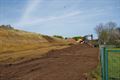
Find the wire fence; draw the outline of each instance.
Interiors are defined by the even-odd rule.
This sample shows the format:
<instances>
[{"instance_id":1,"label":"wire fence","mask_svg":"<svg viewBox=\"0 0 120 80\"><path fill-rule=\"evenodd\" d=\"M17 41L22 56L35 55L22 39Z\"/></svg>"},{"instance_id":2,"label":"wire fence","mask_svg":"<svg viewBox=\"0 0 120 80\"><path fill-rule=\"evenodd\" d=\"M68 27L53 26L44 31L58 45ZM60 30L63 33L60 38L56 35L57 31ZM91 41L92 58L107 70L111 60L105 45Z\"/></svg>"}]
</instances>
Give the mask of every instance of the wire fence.
<instances>
[{"instance_id":1,"label":"wire fence","mask_svg":"<svg viewBox=\"0 0 120 80\"><path fill-rule=\"evenodd\" d=\"M101 68L102 76L102 80L120 80L120 48L107 48L103 46L100 48L100 54Z\"/></svg>"}]
</instances>

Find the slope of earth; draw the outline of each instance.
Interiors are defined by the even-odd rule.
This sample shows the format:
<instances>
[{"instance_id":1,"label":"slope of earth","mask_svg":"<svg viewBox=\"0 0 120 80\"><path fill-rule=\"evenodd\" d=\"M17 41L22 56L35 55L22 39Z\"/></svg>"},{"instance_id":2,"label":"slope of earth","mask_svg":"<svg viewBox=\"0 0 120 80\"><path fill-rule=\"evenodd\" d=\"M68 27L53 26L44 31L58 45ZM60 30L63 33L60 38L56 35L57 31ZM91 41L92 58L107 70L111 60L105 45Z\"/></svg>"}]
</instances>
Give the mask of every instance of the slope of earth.
<instances>
[{"instance_id":1,"label":"slope of earth","mask_svg":"<svg viewBox=\"0 0 120 80\"><path fill-rule=\"evenodd\" d=\"M40 55L45 53L52 49L60 49L65 47L68 43L64 40L58 38L52 37L45 35L29 32L21 30L19 30L7 27L8 26L0 26L0 62L14 62L18 60L22 60L25 59L30 58L30 59L35 57L35 58Z\"/></svg>"},{"instance_id":2,"label":"slope of earth","mask_svg":"<svg viewBox=\"0 0 120 80\"><path fill-rule=\"evenodd\" d=\"M78 44L70 47L59 50L53 50L44 55L40 58L32 59L31 60L19 63L11 64L0 64L0 80L87 80L86 73L90 72L91 70L95 69L98 63L98 51L100 51L96 48L93 48L85 44L83 45Z\"/></svg>"},{"instance_id":3,"label":"slope of earth","mask_svg":"<svg viewBox=\"0 0 120 80\"><path fill-rule=\"evenodd\" d=\"M0 53L5 53L19 51L23 50L32 49L36 48L50 46L50 45L59 44L57 45L61 44L65 44L67 43L63 40L52 37L45 35L43 35L35 33L25 31L14 29L5 29L0 27L0 50L1 48Z\"/></svg>"}]
</instances>

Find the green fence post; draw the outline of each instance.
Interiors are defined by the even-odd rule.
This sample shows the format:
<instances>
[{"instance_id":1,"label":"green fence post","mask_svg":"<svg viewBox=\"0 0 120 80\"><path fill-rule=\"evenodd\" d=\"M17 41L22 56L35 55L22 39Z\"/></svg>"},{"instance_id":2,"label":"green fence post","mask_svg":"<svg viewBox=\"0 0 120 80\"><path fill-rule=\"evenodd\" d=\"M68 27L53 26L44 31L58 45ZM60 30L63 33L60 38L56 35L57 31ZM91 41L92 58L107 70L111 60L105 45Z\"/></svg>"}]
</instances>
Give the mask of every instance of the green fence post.
<instances>
[{"instance_id":1,"label":"green fence post","mask_svg":"<svg viewBox=\"0 0 120 80\"><path fill-rule=\"evenodd\" d=\"M104 58L103 59L104 63L103 61L104 67L103 65L104 70L103 68L104 71L103 73L104 77L104 80L106 80L106 48L104 46L103 51L104 49L103 56Z\"/></svg>"},{"instance_id":2,"label":"green fence post","mask_svg":"<svg viewBox=\"0 0 120 80\"><path fill-rule=\"evenodd\" d=\"M108 80L108 51L106 47L105 50L105 80Z\"/></svg>"},{"instance_id":3,"label":"green fence post","mask_svg":"<svg viewBox=\"0 0 120 80\"><path fill-rule=\"evenodd\" d=\"M107 46L109 47L105 46L100 46L100 59L101 67L101 71L102 75L101 73L102 80L109 80L111 78L109 74L110 71L108 71L108 67L109 68L112 66L108 66L112 63L109 64L108 61L109 63L109 58L111 63L111 57L109 57L111 53L120 53L120 48L116 48L116 49L112 47ZM116 77L112 79L118 80L119 78L120 80L119 76L117 79ZM120 74L119 72L118 75ZM107 47L107 48L106 49L106 47Z\"/></svg>"},{"instance_id":4,"label":"green fence post","mask_svg":"<svg viewBox=\"0 0 120 80\"><path fill-rule=\"evenodd\" d=\"M102 80L105 80L105 47L104 46L100 46L100 57L101 65L101 69L102 75L101 73Z\"/></svg>"}]
</instances>

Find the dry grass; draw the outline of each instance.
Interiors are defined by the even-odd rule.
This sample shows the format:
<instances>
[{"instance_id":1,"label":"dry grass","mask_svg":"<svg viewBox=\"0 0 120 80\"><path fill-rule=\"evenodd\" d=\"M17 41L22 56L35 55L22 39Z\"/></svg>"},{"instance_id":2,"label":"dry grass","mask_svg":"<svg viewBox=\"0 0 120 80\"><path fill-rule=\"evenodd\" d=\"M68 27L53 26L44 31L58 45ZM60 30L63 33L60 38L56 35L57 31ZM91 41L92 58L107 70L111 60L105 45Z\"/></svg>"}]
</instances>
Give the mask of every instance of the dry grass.
<instances>
[{"instance_id":1,"label":"dry grass","mask_svg":"<svg viewBox=\"0 0 120 80\"><path fill-rule=\"evenodd\" d=\"M47 36L29 32L17 30L11 29L4 29L0 28L0 62L7 62L5 61L10 62L8 61L13 62L14 62L18 60L29 58L34 58L38 56L39 55L40 57L40 55L45 53L53 49L60 49L66 47L66 46L68 43L63 40Z\"/></svg>"}]
</instances>

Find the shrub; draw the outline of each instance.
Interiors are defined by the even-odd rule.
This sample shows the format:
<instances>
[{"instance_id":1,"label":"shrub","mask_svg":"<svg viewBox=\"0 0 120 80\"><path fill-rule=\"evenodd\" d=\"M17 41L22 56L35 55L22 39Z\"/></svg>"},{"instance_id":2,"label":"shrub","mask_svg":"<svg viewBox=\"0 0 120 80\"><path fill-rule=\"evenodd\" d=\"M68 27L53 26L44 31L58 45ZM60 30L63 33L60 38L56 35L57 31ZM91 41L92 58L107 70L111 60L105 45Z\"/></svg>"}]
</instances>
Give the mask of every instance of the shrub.
<instances>
[{"instance_id":1,"label":"shrub","mask_svg":"<svg viewBox=\"0 0 120 80\"><path fill-rule=\"evenodd\" d=\"M15 28L11 27L11 25L1 25L0 28L7 29L13 29Z\"/></svg>"},{"instance_id":2,"label":"shrub","mask_svg":"<svg viewBox=\"0 0 120 80\"><path fill-rule=\"evenodd\" d=\"M55 35L53 37L64 39L63 36Z\"/></svg>"}]
</instances>

